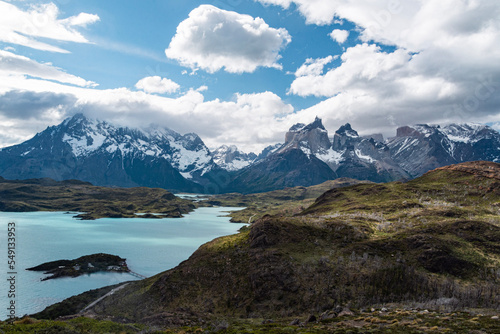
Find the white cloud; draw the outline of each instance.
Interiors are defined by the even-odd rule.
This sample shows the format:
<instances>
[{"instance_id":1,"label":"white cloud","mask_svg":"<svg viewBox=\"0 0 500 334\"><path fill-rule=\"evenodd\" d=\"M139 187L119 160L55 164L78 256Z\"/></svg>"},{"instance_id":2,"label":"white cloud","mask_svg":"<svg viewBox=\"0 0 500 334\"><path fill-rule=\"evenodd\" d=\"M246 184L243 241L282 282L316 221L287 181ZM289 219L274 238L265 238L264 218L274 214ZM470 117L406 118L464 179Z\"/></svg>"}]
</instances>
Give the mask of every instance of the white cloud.
<instances>
[{"instance_id":1,"label":"white cloud","mask_svg":"<svg viewBox=\"0 0 500 334\"><path fill-rule=\"evenodd\" d=\"M202 93L207 87L202 86L196 90L192 89L177 97L173 98L157 95L152 95L142 91L132 91L126 88L108 89L102 90L86 87L81 87L38 78L47 76L29 76L0 71L0 147L17 143L27 139L48 126L60 123L64 118L77 112L82 112L90 117L109 121L115 124L133 127L147 126L152 123L168 127L181 133L196 132L211 148L224 144L233 144L245 151L259 151L269 144L282 141L285 132L290 125L289 118L294 112L294 108L272 92L263 92L251 94L236 94L231 101L223 101L216 99L206 102Z\"/></svg>"},{"instance_id":2,"label":"white cloud","mask_svg":"<svg viewBox=\"0 0 500 334\"><path fill-rule=\"evenodd\" d=\"M333 61L336 57L332 56L328 56L328 57L316 59L308 58L305 62L295 73L295 77L312 76L320 76L323 72L324 66Z\"/></svg>"},{"instance_id":3,"label":"white cloud","mask_svg":"<svg viewBox=\"0 0 500 334\"><path fill-rule=\"evenodd\" d=\"M0 50L0 72L9 75L26 75L40 78L48 80L52 80L84 87L94 87L98 85L91 81L84 80L84 79L67 73L49 64L42 64L26 57L9 52Z\"/></svg>"},{"instance_id":4,"label":"white cloud","mask_svg":"<svg viewBox=\"0 0 500 334\"><path fill-rule=\"evenodd\" d=\"M322 25L329 24L333 21L335 14L335 10L338 2L346 2L342 0L272 0L255 0L267 5L277 5L281 6L285 9L288 9L293 2L298 6L298 9L301 13L306 18L306 22L310 24L315 24Z\"/></svg>"},{"instance_id":5,"label":"white cloud","mask_svg":"<svg viewBox=\"0 0 500 334\"><path fill-rule=\"evenodd\" d=\"M168 58L175 59L185 66L195 69L199 68L212 73L223 69L228 72L234 73L251 72L255 71L257 67L268 67L282 69L278 61L280 57L279 52L292 40L286 29L281 28L277 29L270 27L263 19L241 14L235 12L222 10L210 5L201 5L190 13L188 18L179 24L176 34L172 39L169 46L165 51Z\"/></svg>"},{"instance_id":6,"label":"white cloud","mask_svg":"<svg viewBox=\"0 0 500 334\"><path fill-rule=\"evenodd\" d=\"M331 97L336 95L345 90L360 89L370 89L370 87L387 90L394 89L393 85L386 85L380 88L380 84L386 82L390 84L392 79L396 76L398 71L407 64L410 57L404 50L398 50L392 53L381 52L379 47L375 45L361 44L347 49L345 53L341 56L342 61L342 65L327 72L323 76L320 71L310 71L304 75L298 76L291 85L290 92L301 96L313 95L318 96ZM297 72L308 66L309 61L307 61ZM322 64L321 60L313 64Z\"/></svg>"},{"instance_id":7,"label":"white cloud","mask_svg":"<svg viewBox=\"0 0 500 334\"><path fill-rule=\"evenodd\" d=\"M50 39L60 41L67 41L81 43L89 43L89 41L79 32L74 28L79 27L85 27L90 24L97 22L99 17L93 14L83 13L64 19L58 19L59 13L58 7L53 3L33 5L26 11L21 10L14 5L0 0L0 41L46 51L67 53L68 51L56 46L41 41L36 38Z\"/></svg>"},{"instance_id":8,"label":"white cloud","mask_svg":"<svg viewBox=\"0 0 500 334\"><path fill-rule=\"evenodd\" d=\"M135 87L148 93L157 93L161 94L168 93L173 93L177 91L180 87L178 84L171 80L166 78L162 78L159 76L149 76L151 77L146 77L140 80L136 83Z\"/></svg>"},{"instance_id":9,"label":"white cloud","mask_svg":"<svg viewBox=\"0 0 500 334\"><path fill-rule=\"evenodd\" d=\"M333 40L340 44L343 44L347 39L349 35L349 31L346 30L334 29L329 35Z\"/></svg>"},{"instance_id":10,"label":"white cloud","mask_svg":"<svg viewBox=\"0 0 500 334\"><path fill-rule=\"evenodd\" d=\"M286 1L272 0L258 1L272 3L288 8L292 2L296 4L308 23L329 24L339 19L350 21L356 24L363 43L347 49L341 57L342 64L323 73L322 66L304 75L298 75L291 85L289 93L304 96L326 97L327 99L307 110L299 111L297 117L305 119L317 114L335 122L350 122L363 132L381 131L394 134L394 127L413 123L480 122L497 122L500 118L500 93L500 69L498 62L500 55L500 3L493 0L471 1L458 1L450 0L436 1L426 0L410 2L394 1L344 0L315 1L295 0ZM395 46L393 51L384 51L373 43ZM298 71L311 65L311 61L307 60ZM320 3L328 9L316 5Z\"/></svg>"}]
</instances>

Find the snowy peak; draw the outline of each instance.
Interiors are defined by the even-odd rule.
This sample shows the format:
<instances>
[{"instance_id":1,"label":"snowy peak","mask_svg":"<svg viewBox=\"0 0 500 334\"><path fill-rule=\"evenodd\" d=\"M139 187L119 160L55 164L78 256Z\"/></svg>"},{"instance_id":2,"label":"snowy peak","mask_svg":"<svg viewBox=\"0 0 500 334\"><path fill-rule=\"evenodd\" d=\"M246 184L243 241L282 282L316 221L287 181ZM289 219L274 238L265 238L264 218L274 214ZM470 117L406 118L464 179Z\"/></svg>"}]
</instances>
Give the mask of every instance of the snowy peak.
<instances>
[{"instance_id":1,"label":"snowy peak","mask_svg":"<svg viewBox=\"0 0 500 334\"><path fill-rule=\"evenodd\" d=\"M298 123L292 126L289 130L289 132L302 132L309 131L315 129L319 129L325 131L327 131L326 130L322 123L322 120L316 116L314 121L311 123L307 125L303 123Z\"/></svg>"},{"instance_id":2,"label":"snowy peak","mask_svg":"<svg viewBox=\"0 0 500 334\"><path fill-rule=\"evenodd\" d=\"M239 151L235 145L228 146L226 145L222 145L211 153L214 162L220 167L228 171L234 171L239 170L248 166L256 160L257 156L253 153L247 154Z\"/></svg>"},{"instance_id":3,"label":"snowy peak","mask_svg":"<svg viewBox=\"0 0 500 334\"><path fill-rule=\"evenodd\" d=\"M490 139L498 136L499 133L489 127L484 125L470 123L458 124L453 123L442 127L439 125L433 125L421 124L410 126L405 126L398 128L396 138L416 137L421 138L428 138L432 136L438 136L451 142L462 143L474 143L484 139Z\"/></svg>"},{"instance_id":4,"label":"snowy peak","mask_svg":"<svg viewBox=\"0 0 500 334\"><path fill-rule=\"evenodd\" d=\"M362 139L355 130L353 130L350 124L346 122L346 124L340 127L335 133L333 139L332 145L333 149L337 151L341 151L345 149L351 149Z\"/></svg>"},{"instance_id":5,"label":"snowy peak","mask_svg":"<svg viewBox=\"0 0 500 334\"><path fill-rule=\"evenodd\" d=\"M431 169L451 164L477 160L500 161L500 134L488 126L476 124L468 123L464 124L450 124L445 126L421 124L397 128L397 136L387 142L394 160L413 176L418 176Z\"/></svg>"},{"instance_id":6,"label":"snowy peak","mask_svg":"<svg viewBox=\"0 0 500 334\"><path fill-rule=\"evenodd\" d=\"M326 130L322 123L322 120L316 116L314 121L303 128L302 131L310 131L316 129L323 130L321 131L326 131Z\"/></svg>"},{"instance_id":7,"label":"snowy peak","mask_svg":"<svg viewBox=\"0 0 500 334\"><path fill-rule=\"evenodd\" d=\"M490 139L497 133L493 130L486 126L477 124L451 124L441 129L441 132L448 137L451 141L457 142L470 143L474 143L479 141L483 139Z\"/></svg>"},{"instance_id":8,"label":"snowy peak","mask_svg":"<svg viewBox=\"0 0 500 334\"><path fill-rule=\"evenodd\" d=\"M81 158L104 154L108 154L135 159L143 159L147 157L166 160L187 179L196 179L211 170L214 166L208 149L198 135L192 133L181 135L173 130L155 125L139 129L133 129L126 127L118 127L102 121L88 118L81 114L77 114L65 120L61 125L54 127L53 134L57 132L63 143L67 144L75 158Z\"/></svg>"}]
</instances>

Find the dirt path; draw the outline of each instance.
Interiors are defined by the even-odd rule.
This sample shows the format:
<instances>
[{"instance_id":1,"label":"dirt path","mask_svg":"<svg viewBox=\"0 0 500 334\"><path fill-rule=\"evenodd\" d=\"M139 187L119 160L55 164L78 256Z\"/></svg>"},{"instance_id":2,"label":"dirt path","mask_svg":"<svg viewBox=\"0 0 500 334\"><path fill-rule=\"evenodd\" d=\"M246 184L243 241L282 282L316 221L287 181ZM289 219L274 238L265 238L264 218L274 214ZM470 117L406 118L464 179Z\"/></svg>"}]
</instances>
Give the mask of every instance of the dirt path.
<instances>
[{"instance_id":1,"label":"dirt path","mask_svg":"<svg viewBox=\"0 0 500 334\"><path fill-rule=\"evenodd\" d=\"M78 313L83 313L94 306L101 301L107 297L114 294L115 292L120 290L127 286L130 283L125 283L113 289L109 292L103 296L99 298L87 306Z\"/></svg>"}]
</instances>

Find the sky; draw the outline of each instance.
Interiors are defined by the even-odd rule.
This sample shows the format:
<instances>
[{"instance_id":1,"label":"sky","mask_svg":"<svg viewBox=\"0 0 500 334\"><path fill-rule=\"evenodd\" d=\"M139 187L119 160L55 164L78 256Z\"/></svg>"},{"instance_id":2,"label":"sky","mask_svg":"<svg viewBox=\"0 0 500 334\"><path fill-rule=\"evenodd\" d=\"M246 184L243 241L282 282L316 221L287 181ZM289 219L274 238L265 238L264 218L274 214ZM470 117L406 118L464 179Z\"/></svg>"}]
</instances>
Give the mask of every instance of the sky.
<instances>
[{"instance_id":1,"label":"sky","mask_svg":"<svg viewBox=\"0 0 500 334\"><path fill-rule=\"evenodd\" d=\"M182 134L194 132L212 149L224 144L238 146L242 151L259 153L267 145L283 142L286 131L295 123L311 123L317 115L331 134L348 121L362 136L381 132L386 138L395 135L397 127L419 123L440 124L472 122L486 124L500 130L500 2L496 0L211 0L204 1L186 0L63 0L47 1L12 0L0 2L0 147L17 144L77 113L123 126L144 127L153 124L167 127Z\"/></svg>"}]
</instances>

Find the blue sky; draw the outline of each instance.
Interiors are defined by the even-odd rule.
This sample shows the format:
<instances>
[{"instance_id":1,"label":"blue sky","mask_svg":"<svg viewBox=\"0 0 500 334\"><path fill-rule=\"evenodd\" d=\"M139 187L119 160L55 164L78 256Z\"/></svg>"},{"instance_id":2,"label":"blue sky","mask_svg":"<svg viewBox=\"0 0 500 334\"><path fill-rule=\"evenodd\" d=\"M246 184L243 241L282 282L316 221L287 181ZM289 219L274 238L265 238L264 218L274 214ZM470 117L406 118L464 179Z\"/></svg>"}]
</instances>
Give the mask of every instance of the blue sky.
<instances>
[{"instance_id":1,"label":"blue sky","mask_svg":"<svg viewBox=\"0 0 500 334\"><path fill-rule=\"evenodd\" d=\"M398 126L421 123L478 122L500 128L500 22L500 4L493 0L400 1L396 0L302 0L128 1L102 0L17 1L0 1L0 147L18 143L78 112L126 126L147 126L150 122L163 125L181 133L196 132L211 148L223 144L234 144L246 151L258 151L267 145L282 141L287 128L298 122L308 123L319 115L331 134L344 123L349 122L362 134L383 133L386 137L393 135Z\"/></svg>"}]
</instances>

